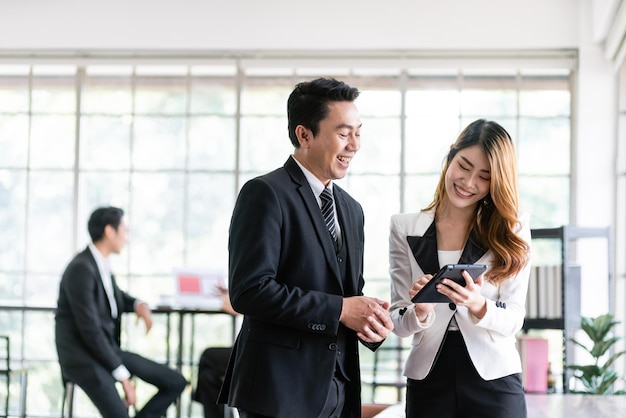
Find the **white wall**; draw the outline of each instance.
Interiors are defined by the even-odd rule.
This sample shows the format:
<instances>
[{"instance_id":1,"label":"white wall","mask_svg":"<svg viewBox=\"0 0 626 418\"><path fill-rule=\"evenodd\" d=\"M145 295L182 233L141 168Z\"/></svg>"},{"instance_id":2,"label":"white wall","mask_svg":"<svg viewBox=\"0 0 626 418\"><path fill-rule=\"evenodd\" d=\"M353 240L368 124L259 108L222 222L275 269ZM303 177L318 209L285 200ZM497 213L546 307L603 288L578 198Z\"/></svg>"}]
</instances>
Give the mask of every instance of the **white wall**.
<instances>
[{"instance_id":1,"label":"white wall","mask_svg":"<svg viewBox=\"0 0 626 418\"><path fill-rule=\"evenodd\" d=\"M0 0L0 50L41 49L184 49L188 50L209 49L483 49L572 48L578 45L579 17L578 0L323 0L309 1L287 0L60 0Z\"/></svg>"}]
</instances>

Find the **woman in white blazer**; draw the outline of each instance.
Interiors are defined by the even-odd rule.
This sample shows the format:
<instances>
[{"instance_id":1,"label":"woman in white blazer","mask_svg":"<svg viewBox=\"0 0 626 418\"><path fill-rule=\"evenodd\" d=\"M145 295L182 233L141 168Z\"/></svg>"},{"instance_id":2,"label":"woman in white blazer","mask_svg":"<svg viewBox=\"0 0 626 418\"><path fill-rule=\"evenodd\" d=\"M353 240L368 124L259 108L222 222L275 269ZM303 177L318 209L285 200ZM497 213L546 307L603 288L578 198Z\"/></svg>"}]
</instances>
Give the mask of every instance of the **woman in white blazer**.
<instances>
[{"instance_id":1,"label":"woman in white blazer","mask_svg":"<svg viewBox=\"0 0 626 418\"><path fill-rule=\"evenodd\" d=\"M518 214L518 193L514 145L508 133L497 123L480 119L467 126L452 146L444 164L433 202L420 213L392 215L390 226L391 315L398 337L413 337L412 346L405 368L407 380L407 417L481 418L526 418L525 398L521 380L521 363L516 347L516 334L522 329L529 275L530 229L526 218ZM474 282L466 271L464 287L445 278L437 290L450 298L450 303L412 303L411 299L442 266L453 263L486 264L488 270Z\"/></svg>"}]
</instances>

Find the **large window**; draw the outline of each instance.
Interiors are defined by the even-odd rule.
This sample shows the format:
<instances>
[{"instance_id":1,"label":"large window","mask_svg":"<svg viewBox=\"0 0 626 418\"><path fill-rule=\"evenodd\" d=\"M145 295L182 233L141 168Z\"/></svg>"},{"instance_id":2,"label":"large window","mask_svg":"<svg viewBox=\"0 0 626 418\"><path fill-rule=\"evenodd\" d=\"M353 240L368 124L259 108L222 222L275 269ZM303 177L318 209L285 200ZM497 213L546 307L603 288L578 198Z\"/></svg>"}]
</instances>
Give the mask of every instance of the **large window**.
<instances>
[{"instance_id":1,"label":"large window","mask_svg":"<svg viewBox=\"0 0 626 418\"><path fill-rule=\"evenodd\" d=\"M125 208L132 233L130 243L112 262L120 286L154 304L173 290L172 269L182 266L226 269L229 219L239 189L246 180L282 165L292 150L287 134L286 99L296 82L320 76L333 76L357 87L363 92L357 101L363 123L361 150L354 160L348 176L339 183L361 202L366 215L366 293L388 300L388 219L394 213L420 210L430 202L447 149L464 126L478 117L499 121L513 137L517 147L522 209L530 213L532 228L567 225L570 208L571 88L575 63L571 57L544 63L535 59L531 66L494 59L483 69L465 65L464 59L450 60L437 66L371 58L366 61L323 59L299 63L299 59L275 62L252 58L207 61L201 64L136 62L117 64L101 60L86 64L0 65L0 224L4 238L0 243L0 294L5 303L54 306L60 274L72 255L87 244L86 218L96 206L109 204ZM60 387L53 340L53 317L49 314L0 311L0 327L11 335L17 352L30 365L29 392L40 394L29 398L28 415L43 416L58 410ZM164 356L153 340L125 339L132 347L156 358ZM193 361L212 339L202 337ZM371 360L366 353L363 358L365 369ZM218 329L226 332L229 326L220 324ZM192 413L201 416L198 404Z\"/></svg>"}]
</instances>

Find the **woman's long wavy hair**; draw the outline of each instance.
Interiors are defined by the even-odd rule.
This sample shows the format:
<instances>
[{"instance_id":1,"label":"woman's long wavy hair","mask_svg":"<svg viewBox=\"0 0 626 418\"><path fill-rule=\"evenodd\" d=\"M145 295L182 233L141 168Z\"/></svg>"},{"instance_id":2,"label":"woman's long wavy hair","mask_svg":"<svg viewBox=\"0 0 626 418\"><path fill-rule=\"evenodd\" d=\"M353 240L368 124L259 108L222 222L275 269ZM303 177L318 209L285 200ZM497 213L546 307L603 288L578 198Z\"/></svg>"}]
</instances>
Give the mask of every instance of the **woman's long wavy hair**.
<instances>
[{"instance_id":1,"label":"woman's long wavy hair","mask_svg":"<svg viewBox=\"0 0 626 418\"><path fill-rule=\"evenodd\" d=\"M437 207L435 217L446 195L445 176L452 160L459 150L476 145L480 145L488 157L491 178L489 194L476 207L475 223L472 227L481 245L492 251L494 259L493 266L486 275L487 280L496 285L513 276L523 269L528 261L529 246L518 234L518 195L516 161L514 145L508 132L496 122L480 119L473 122L462 131L446 157L440 179L434 195L434 199L424 211Z\"/></svg>"}]
</instances>

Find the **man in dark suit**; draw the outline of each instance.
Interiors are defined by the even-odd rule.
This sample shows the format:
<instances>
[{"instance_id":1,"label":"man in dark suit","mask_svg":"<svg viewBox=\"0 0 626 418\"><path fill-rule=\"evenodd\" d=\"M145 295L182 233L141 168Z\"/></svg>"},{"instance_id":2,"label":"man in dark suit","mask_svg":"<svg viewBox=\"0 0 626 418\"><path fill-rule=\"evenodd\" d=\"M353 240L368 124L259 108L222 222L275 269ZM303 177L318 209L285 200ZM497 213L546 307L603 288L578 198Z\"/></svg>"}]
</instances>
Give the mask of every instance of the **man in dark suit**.
<instances>
[{"instance_id":1,"label":"man in dark suit","mask_svg":"<svg viewBox=\"0 0 626 418\"><path fill-rule=\"evenodd\" d=\"M74 382L87 394L104 418L122 418L129 417L127 407L136 404L135 390L130 379L132 375L157 387L159 391L136 414L136 418L158 418L164 416L169 405L173 403L184 389L187 383L183 376L167 367L120 348L120 335L121 313L133 312L146 323L147 332L151 327L151 312L148 305L119 289L111 272L108 256L112 253L119 254L127 240L127 229L121 208L105 207L94 210L88 222L88 230L93 242L87 248L75 256L64 272L60 283L57 312L55 318L55 341L63 378ZM121 382L125 398L121 399L116 388L115 382Z\"/></svg>"},{"instance_id":2,"label":"man in dark suit","mask_svg":"<svg viewBox=\"0 0 626 418\"><path fill-rule=\"evenodd\" d=\"M359 94L358 90L334 79L319 79L297 84L287 102L289 136L295 149L283 167L247 182L240 191L231 219L229 243L229 291L233 308L245 316L235 343L219 400L237 408L241 418L273 417L278 418L361 417L358 338L373 350L382 342L393 328L389 315L387 302L362 295L363 279L364 216L360 204L332 181L345 176L351 160L360 147L361 122L354 101ZM334 206L322 216L320 192L329 187Z\"/></svg>"}]
</instances>

